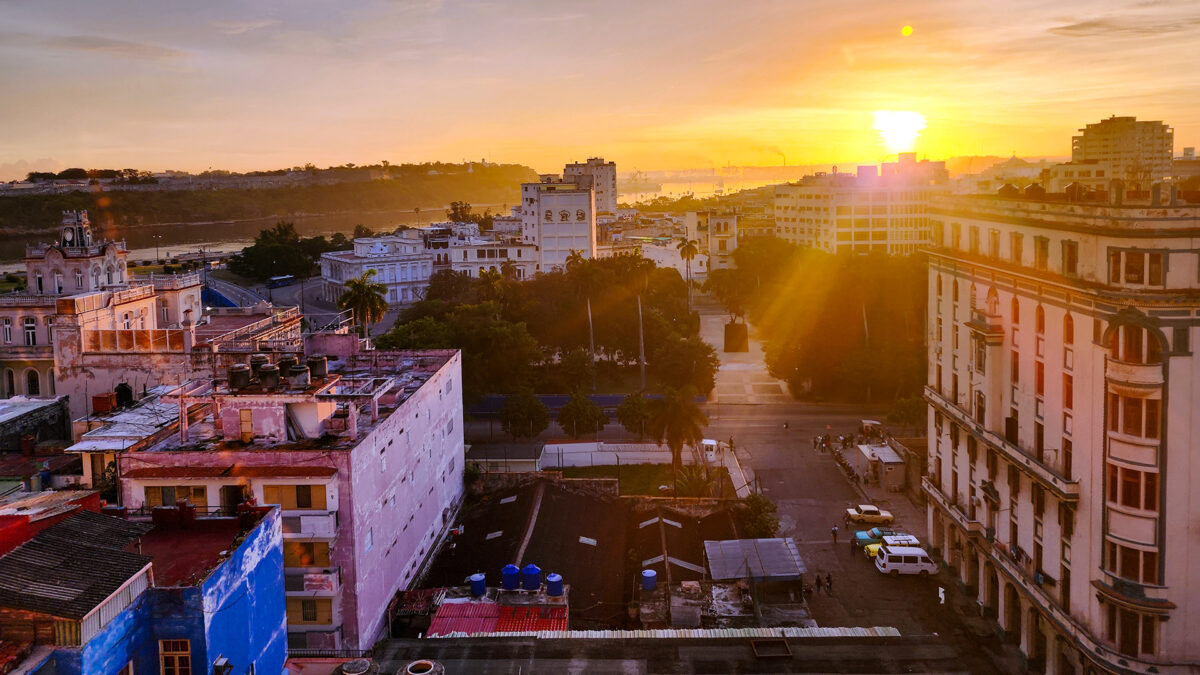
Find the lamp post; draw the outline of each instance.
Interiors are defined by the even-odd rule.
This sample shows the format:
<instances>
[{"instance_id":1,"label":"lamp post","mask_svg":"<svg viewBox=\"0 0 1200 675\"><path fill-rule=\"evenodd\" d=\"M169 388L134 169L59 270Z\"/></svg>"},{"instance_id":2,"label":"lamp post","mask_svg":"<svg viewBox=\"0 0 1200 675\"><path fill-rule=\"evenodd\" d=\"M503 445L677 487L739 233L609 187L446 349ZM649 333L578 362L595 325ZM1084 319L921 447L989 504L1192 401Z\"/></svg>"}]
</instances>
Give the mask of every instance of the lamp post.
<instances>
[{"instance_id":1,"label":"lamp post","mask_svg":"<svg viewBox=\"0 0 1200 675\"><path fill-rule=\"evenodd\" d=\"M160 244L162 236L161 234L156 234L152 236L154 236L156 243L156 251L155 262L156 264L161 261L160 250Z\"/></svg>"}]
</instances>

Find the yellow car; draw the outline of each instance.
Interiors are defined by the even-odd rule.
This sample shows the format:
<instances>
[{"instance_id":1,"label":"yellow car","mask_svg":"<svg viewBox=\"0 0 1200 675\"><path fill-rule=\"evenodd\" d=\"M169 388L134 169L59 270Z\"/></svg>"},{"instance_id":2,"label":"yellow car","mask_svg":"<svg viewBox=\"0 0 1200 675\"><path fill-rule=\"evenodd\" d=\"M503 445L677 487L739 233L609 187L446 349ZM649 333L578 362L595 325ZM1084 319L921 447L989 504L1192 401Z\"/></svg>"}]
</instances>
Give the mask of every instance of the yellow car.
<instances>
[{"instance_id":1,"label":"yellow car","mask_svg":"<svg viewBox=\"0 0 1200 675\"><path fill-rule=\"evenodd\" d=\"M904 534L884 536L882 542L869 544L863 547L864 555L869 559L875 558L880 548L885 545L896 546L919 546L919 540L915 536Z\"/></svg>"}]
</instances>

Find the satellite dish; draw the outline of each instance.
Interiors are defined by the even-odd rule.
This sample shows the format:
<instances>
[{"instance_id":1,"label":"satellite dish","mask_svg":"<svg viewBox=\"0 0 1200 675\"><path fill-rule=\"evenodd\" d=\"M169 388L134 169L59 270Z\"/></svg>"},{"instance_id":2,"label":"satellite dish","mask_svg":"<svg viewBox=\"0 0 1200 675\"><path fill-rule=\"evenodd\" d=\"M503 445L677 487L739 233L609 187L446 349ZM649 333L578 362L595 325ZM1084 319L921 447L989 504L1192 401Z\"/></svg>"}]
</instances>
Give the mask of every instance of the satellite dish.
<instances>
[{"instance_id":1,"label":"satellite dish","mask_svg":"<svg viewBox=\"0 0 1200 675\"><path fill-rule=\"evenodd\" d=\"M73 240L74 234L73 228L66 228L63 232L63 240L69 242Z\"/></svg>"}]
</instances>

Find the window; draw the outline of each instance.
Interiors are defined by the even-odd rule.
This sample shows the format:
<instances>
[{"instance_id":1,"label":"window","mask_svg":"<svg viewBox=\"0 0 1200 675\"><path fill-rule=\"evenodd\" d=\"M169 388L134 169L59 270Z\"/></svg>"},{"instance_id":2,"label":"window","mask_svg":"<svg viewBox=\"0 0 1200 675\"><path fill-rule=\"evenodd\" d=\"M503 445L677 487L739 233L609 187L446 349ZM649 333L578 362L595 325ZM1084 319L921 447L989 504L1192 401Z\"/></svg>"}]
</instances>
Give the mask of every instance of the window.
<instances>
[{"instance_id":1,"label":"window","mask_svg":"<svg viewBox=\"0 0 1200 675\"><path fill-rule=\"evenodd\" d=\"M159 644L162 675L191 675L190 648L190 641L185 639L178 639L174 640L160 640Z\"/></svg>"},{"instance_id":2,"label":"window","mask_svg":"<svg viewBox=\"0 0 1200 675\"><path fill-rule=\"evenodd\" d=\"M1023 234L1015 232L1011 232L1010 235L1010 247L1011 263L1018 265L1022 264L1023 248Z\"/></svg>"},{"instance_id":3,"label":"window","mask_svg":"<svg viewBox=\"0 0 1200 675\"><path fill-rule=\"evenodd\" d=\"M1070 240L1065 240L1061 242L1062 250L1062 264L1063 274L1067 276L1077 276L1078 272L1078 243Z\"/></svg>"},{"instance_id":4,"label":"window","mask_svg":"<svg viewBox=\"0 0 1200 675\"><path fill-rule=\"evenodd\" d=\"M1044 308L1039 304L1035 310L1035 330L1038 335L1043 335L1045 332L1045 315Z\"/></svg>"},{"instance_id":5,"label":"window","mask_svg":"<svg viewBox=\"0 0 1200 675\"><path fill-rule=\"evenodd\" d=\"M328 625L333 623L332 610L332 600L325 598L287 598L286 605L287 621L289 625Z\"/></svg>"},{"instance_id":6,"label":"window","mask_svg":"<svg viewBox=\"0 0 1200 675\"><path fill-rule=\"evenodd\" d=\"M37 344L36 333L36 319L32 317L27 317L23 320L24 330L24 344L27 346L34 346Z\"/></svg>"},{"instance_id":7,"label":"window","mask_svg":"<svg viewBox=\"0 0 1200 675\"><path fill-rule=\"evenodd\" d=\"M1016 350L1010 351L1010 376L1012 384L1017 384L1019 381L1019 354Z\"/></svg>"},{"instance_id":8,"label":"window","mask_svg":"<svg viewBox=\"0 0 1200 675\"><path fill-rule=\"evenodd\" d=\"M939 299L943 296L943 282L942 277L939 273L936 278L936 294Z\"/></svg>"},{"instance_id":9,"label":"window","mask_svg":"<svg viewBox=\"0 0 1200 675\"><path fill-rule=\"evenodd\" d=\"M47 338L47 344L53 345L53 325L54 317L50 316L45 319Z\"/></svg>"},{"instance_id":10,"label":"window","mask_svg":"<svg viewBox=\"0 0 1200 675\"><path fill-rule=\"evenodd\" d=\"M1020 324L1019 306L1019 302L1018 297L1014 296L1011 302L1012 325L1016 326Z\"/></svg>"},{"instance_id":11,"label":"window","mask_svg":"<svg viewBox=\"0 0 1200 675\"><path fill-rule=\"evenodd\" d=\"M63 278L61 272L55 272L54 276L54 280L55 284L56 294L61 294L63 291Z\"/></svg>"},{"instance_id":12,"label":"window","mask_svg":"<svg viewBox=\"0 0 1200 675\"><path fill-rule=\"evenodd\" d=\"M1049 250L1049 239L1045 237L1034 237L1035 257L1034 262L1036 269L1043 270L1047 269Z\"/></svg>"},{"instance_id":13,"label":"window","mask_svg":"<svg viewBox=\"0 0 1200 675\"><path fill-rule=\"evenodd\" d=\"M327 509L326 485L268 485L263 487L264 502L268 504L278 504L282 510L323 510Z\"/></svg>"},{"instance_id":14,"label":"window","mask_svg":"<svg viewBox=\"0 0 1200 675\"><path fill-rule=\"evenodd\" d=\"M1067 410L1073 409L1073 376L1070 374L1064 373L1062 377L1063 379L1063 408Z\"/></svg>"},{"instance_id":15,"label":"window","mask_svg":"<svg viewBox=\"0 0 1200 675\"><path fill-rule=\"evenodd\" d=\"M978 226L970 226L969 231L969 253L978 255L980 247L980 234Z\"/></svg>"},{"instance_id":16,"label":"window","mask_svg":"<svg viewBox=\"0 0 1200 675\"><path fill-rule=\"evenodd\" d=\"M207 489L203 486L144 486L145 505L150 507L161 506L174 506L178 501L185 500L195 506L202 507L207 507Z\"/></svg>"},{"instance_id":17,"label":"window","mask_svg":"<svg viewBox=\"0 0 1200 675\"><path fill-rule=\"evenodd\" d=\"M83 289L84 286L83 281L83 274L81 270L75 270L75 285L76 289Z\"/></svg>"},{"instance_id":18,"label":"window","mask_svg":"<svg viewBox=\"0 0 1200 675\"><path fill-rule=\"evenodd\" d=\"M1062 443L1062 475L1068 480L1072 480L1073 446L1071 439L1067 438L1063 438Z\"/></svg>"},{"instance_id":19,"label":"window","mask_svg":"<svg viewBox=\"0 0 1200 675\"><path fill-rule=\"evenodd\" d=\"M1157 336L1141 326L1122 325L1112 331L1110 338L1110 355L1114 359L1133 364L1157 364L1162 362L1162 346Z\"/></svg>"},{"instance_id":20,"label":"window","mask_svg":"<svg viewBox=\"0 0 1200 675\"><path fill-rule=\"evenodd\" d=\"M328 567L330 563L329 552L329 544L325 542L310 542L287 540L284 544L284 567Z\"/></svg>"},{"instance_id":21,"label":"window","mask_svg":"<svg viewBox=\"0 0 1200 675\"><path fill-rule=\"evenodd\" d=\"M1045 363L1039 360L1040 361L1035 361L1035 394L1039 396L1043 396L1045 392Z\"/></svg>"},{"instance_id":22,"label":"window","mask_svg":"<svg viewBox=\"0 0 1200 675\"><path fill-rule=\"evenodd\" d=\"M952 301L956 303L959 301L959 284L955 280L952 287Z\"/></svg>"},{"instance_id":23,"label":"window","mask_svg":"<svg viewBox=\"0 0 1200 675\"><path fill-rule=\"evenodd\" d=\"M5 317L2 322L4 343L12 343L12 327L11 318Z\"/></svg>"},{"instance_id":24,"label":"window","mask_svg":"<svg viewBox=\"0 0 1200 675\"><path fill-rule=\"evenodd\" d=\"M1109 249L1109 282L1139 285L1163 286L1163 254L1117 249Z\"/></svg>"},{"instance_id":25,"label":"window","mask_svg":"<svg viewBox=\"0 0 1200 675\"><path fill-rule=\"evenodd\" d=\"M1158 584L1158 551L1138 549L1116 543L1112 541L1106 541L1105 570L1117 576L1137 582L1148 584Z\"/></svg>"},{"instance_id":26,"label":"window","mask_svg":"<svg viewBox=\"0 0 1200 675\"><path fill-rule=\"evenodd\" d=\"M1149 511L1158 511L1159 497L1159 481L1157 473L1140 471L1112 464L1107 464L1108 479L1107 501L1126 507Z\"/></svg>"},{"instance_id":27,"label":"window","mask_svg":"<svg viewBox=\"0 0 1200 675\"><path fill-rule=\"evenodd\" d=\"M26 374L26 395L33 396L40 396L40 377L36 370L29 369Z\"/></svg>"},{"instance_id":28,"label":"window","mask_svg":"<svg viewBox=\"0 0 1200 675\"><path fill-rule=\"evenodd\" d=\"M1063 327L1063 341L1065 345L1072 345L1074 342L1074 324L1072 316L1069 313L1064 316Z\"/></svg>"}]
</instances>

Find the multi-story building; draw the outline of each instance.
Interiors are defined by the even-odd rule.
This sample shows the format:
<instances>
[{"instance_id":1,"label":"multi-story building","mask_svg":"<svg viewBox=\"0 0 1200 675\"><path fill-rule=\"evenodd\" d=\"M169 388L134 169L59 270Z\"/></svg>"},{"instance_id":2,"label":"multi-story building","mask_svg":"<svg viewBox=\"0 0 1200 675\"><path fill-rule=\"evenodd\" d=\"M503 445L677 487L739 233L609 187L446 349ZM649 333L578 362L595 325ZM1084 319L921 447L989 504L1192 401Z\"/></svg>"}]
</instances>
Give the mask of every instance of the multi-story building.
<instances>
[{"instance_id":1,"label":"multi-story building","mask_svg":"<svg viewBox=\"0 0 1200 675\"><path fill-rule=\"evenodd\" d=\"M1047 171L1044 182L1048 193L1064 193L1070 185L1074 184L1091 191L1096 190L1107 191L1114 177L1113 168L1109 164L1096 160L1082 160L1057 164L1050 167Z\"/></svg>"},{"instance_id":2,"label":"multi-story building","mask_svg":"<svg viewBox=\"0 0 1200 675\"><path fill-rule=\"evenodd\" d=\"M737 249L739 234L738 224L739 218L737 214L731 213L714 214L708 216L708 231L706 252L708 257L708 269L729 269L736 266L733 260L733 252Z\"/></svg>"},{"instance_id":3,"label":"multi-story building","mask_svg":"<svg viewBox=\"0 0 1200 675\"><path fill-rule=\"evenodd\" d=\"M429 251L423 238L405 236L410 230L398 234L354 239L353 250L322 253L320 261L322 280L322 297L329 302L336 302L345 291L345 282L359 277L371 270L375 271L374 281L387 287L386 299L389 304L409 304L421 299L437 264L442 262L442 254Z\"/></svg>"},{"instance_id":4,"label":"multi-story building","mask_svg":"<svg viewBox=\"0 0 1200 675\"><path fill-rule=\"evenodd\" d=\"M245 502L279 505L282 510L288 642L292 648L369 649L387 625L384 611L397 590L409 588L451 521L462 496L464 456L461 359L457 351L389 352L366 350L354 334L317 333L306 337L306 357L256 355L211 379L195 379L165 392L161 388L131 407L79 422L89 429L69 451L84 454L85 484L95 477L93 456L120 478L120 504L134 513L185 500L205 512L232 513Z\"/></svg>"},{"instance_id":5,"label":"multi-story building","mask_svg":"<svg viewBox=\"0 0 1200 675\"><path fill-rule=\"evenodd\" d=\"M606 162L601 158L590 158L584 163L570 163L565 165L563 173L564 180L574 182L583 187L592 187L595 193L595 208L598 213L613 215L617 215L617 174L615 162ZM583 178L588 177L589 182Z\"/></svg>"},{"instance_id":6,"label":"multi-story building","mask_svg":"<svg viewBox=\"0 0 1200 675\"><path fill-rule=\"evenodd\" d=\"M544 175L539 183L526 183L521 186L523 227L522 242L537 246L539 261L535 272L547 272L565 267L567 260L575 250L585 258L596 258L597 234L595 192L591 186L584 187L571 180L552 175Z\"/></svg>"},{"instance_id":7,"label":"multi-story building","mask_svg":"<svg viewBox=\"0 0 1200 675\"><path fill-rule=\"evenodd\" d=\"M859 253L875 251L893 254L909 254L928 241L929 231L926 211L931 196L946 191L944 163L917 162L914 155L904 154L897 163L885 165L885 174L881 177L874 167L860 166L857 174L835 173L819 173L797 182L775 186L774 212L776 236L790 242L831 252L849 251Z\"/></svg>"},{"instance_id":8,"label":"multi-story building","mask_svg":"<svg viewBox=\"0 0 1200 675\"><path fill-rule=\"evenodd\" d=\"M1072 140L1072 162L1093 160L1110 165L1114 177L1123 181L1128 189L1146 190L1154 182L1162 180L1172 175L1173 141L1173 130L1163 121L1137 121L1135 117L1121 117L1113 116L1096 123L1086 125Z\"/></svg>"},{"instance_id":9,"label":"multi-story building","mask_svg":"<svg viewBox=\"0 0 1200 675\"><path fill-rule=\"evenodd\" d=\"M1200 206L1167 204L1088 204L1063 200L966 196L937 199L930 210L933 238L929 252L929 472L923 481L933 546L983 608L1030 659L1031 667L1046 673L1194 673L1200 658L1195 621L1200 621L1200 596L1191 585L1200 561L1200 541L1194 528L1200 513L1190 497L1200 476L1193 440L1200 434L1196 388L1200 380L1200 360L1192 347L1200 337L1200 264L1194 242L1200 231Z\"/></svg>"}]
</instances>

